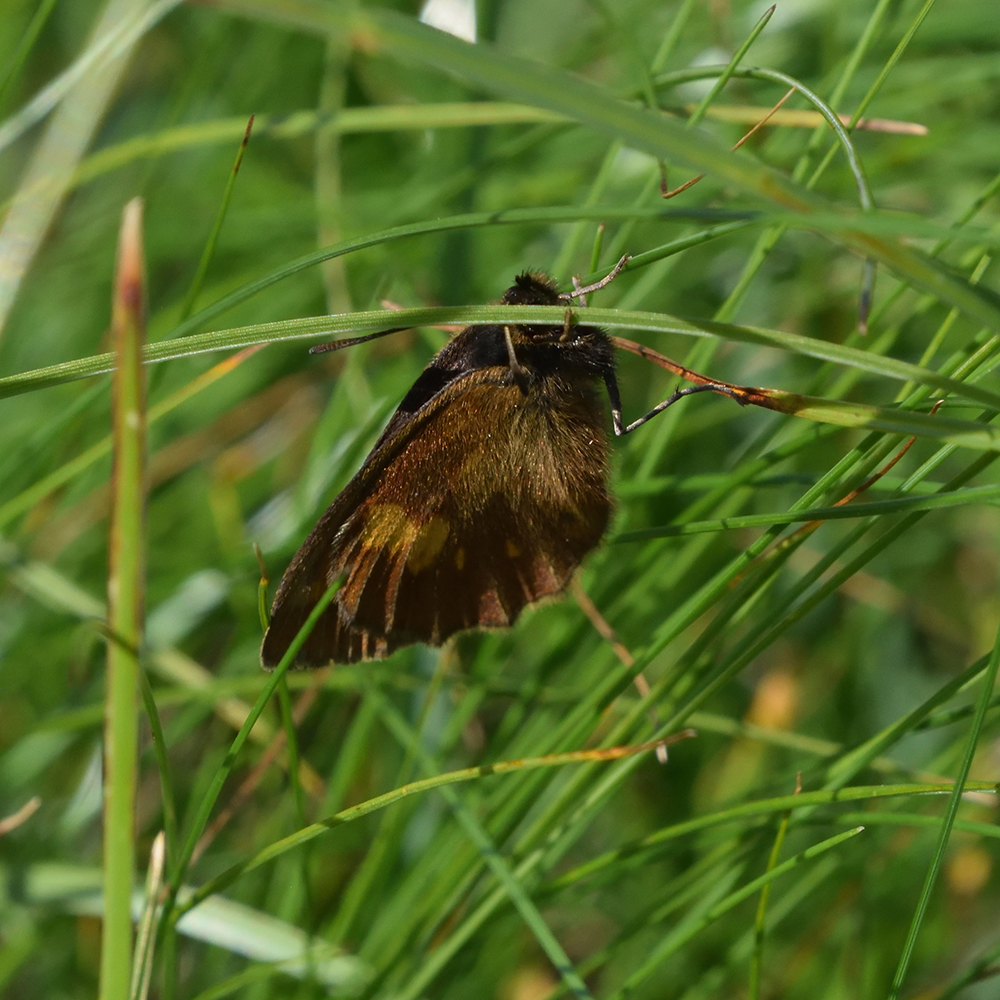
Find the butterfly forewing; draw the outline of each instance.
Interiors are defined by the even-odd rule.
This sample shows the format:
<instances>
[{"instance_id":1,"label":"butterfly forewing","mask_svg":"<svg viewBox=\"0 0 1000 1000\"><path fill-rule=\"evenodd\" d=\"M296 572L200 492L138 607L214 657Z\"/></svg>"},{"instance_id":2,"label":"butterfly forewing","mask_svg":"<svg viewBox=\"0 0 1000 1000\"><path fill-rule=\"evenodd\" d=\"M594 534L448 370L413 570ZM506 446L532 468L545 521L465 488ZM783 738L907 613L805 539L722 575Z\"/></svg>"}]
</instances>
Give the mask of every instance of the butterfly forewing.
<instances>
[{"instance_id":1,"label":"butterfly forewing","mask_svg":"<svg viewBox=\"0 0 1000 1000\"><path fill-rule=\"evenodd\" d=\"M437 645L461 629L510 625L525 605L562 591L585 554L598 544L607 526L611 505L607 489L607 447L600 410L593 396L592 378L562 372L538 379L527 393L514 382L508 367L491 366L462 373L405 419L395 418L359 473L325 514L288 569L277 594L262 652L265 666L274 666L328 585L343 575L343 585L295 660L300 666L384 657L399 646L416 641Z\"/></svg>"}]
</instances>

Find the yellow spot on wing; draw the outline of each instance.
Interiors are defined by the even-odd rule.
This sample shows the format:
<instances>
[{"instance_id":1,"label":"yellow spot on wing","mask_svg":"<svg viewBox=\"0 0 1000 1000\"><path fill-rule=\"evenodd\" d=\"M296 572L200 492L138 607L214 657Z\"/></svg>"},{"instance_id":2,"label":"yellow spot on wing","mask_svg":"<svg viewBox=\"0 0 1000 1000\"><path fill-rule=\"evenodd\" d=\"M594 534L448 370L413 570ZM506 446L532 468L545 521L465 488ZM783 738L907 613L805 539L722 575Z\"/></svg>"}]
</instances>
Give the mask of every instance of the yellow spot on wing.
<instances>
[{"instance_id":1,"label":"yellow spot on wing","mask_svg":"<svg viewBox=\"0 0 1000 1000\"><path fill-rule=\"evenodd\" d=\"M464 548L461 547L457 549L455 556L455 568L461 572L464 569L466 552Z\"/></svg>"},{"instance_id":2,"label":"yellow spot on wing","mask_svg":"<svg viewBox=\"0 0 1000 1000\"><path fill-rule=\"evenodd\" d=\"M370 507L365 524L365 547L385 549L394 554L409 546L417 536L419 527L410 521L406 512L401 506L394 504L380 504Z\"/></svg>"},{"instance_id":3,"label":"yellow spot on wing","mask_svg":"<svg viewBox=\"0 0 1000 1000\"><path fill-rule=\"evenodd\" d=\"M508 539L505 545L506 553L508 557L513 559L521 556L521 550L514 542Z\"/></svg>"},{"instance_id":4,"label":"yellow spot on wing","mask_svg":"<svg viewBox=\"0 0 1000 1000\"><path fill-rule=\"evenodd\" d=\"M407 561L407 568L413 573L418 573L432 565L440 553L450 533L450 523L442 517L433 517L421 526L411 547Z\"/></svg>"}]
</instances>

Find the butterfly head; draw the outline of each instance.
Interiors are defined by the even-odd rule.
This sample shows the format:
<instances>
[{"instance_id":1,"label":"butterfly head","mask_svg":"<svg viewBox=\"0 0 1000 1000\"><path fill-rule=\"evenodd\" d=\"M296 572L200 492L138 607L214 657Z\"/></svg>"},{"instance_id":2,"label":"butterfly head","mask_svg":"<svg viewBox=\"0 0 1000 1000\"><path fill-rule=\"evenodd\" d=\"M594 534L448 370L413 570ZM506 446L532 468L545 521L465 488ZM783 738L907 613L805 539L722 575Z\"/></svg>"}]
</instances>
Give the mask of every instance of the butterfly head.
<instances>
[{"instance_id":1,"label":"butterfly head","mask_svg":"<svg viewBox=\"0 0 1000 1000\"><path fill-rule=\"evenodd\" d=\"M500 304L511 305L560 305L560 297L555 283L547 276L540 273L525 272L515 277L515 283L504 293Z\"/></svg>"},{"instance_id":2,"label":"butterfly head","mask_svg":"<svg viewBox=\"0 0 1000 1000\"><path fill-rule=\"evenodd\" d=\"M515 277L515 283L505 292L500 301L504 305L565 306L562 322L541 325L520 323L506 327L519 361L533 369L561 368L567 375L572 370L581 367L591 375L597 373L601 374L613 368L613 352L605 333L595 327L578 324L574 309L570 308L567 296L560 294L554 281L543 273L525 272Z\"/></svg>"}]
</instances>

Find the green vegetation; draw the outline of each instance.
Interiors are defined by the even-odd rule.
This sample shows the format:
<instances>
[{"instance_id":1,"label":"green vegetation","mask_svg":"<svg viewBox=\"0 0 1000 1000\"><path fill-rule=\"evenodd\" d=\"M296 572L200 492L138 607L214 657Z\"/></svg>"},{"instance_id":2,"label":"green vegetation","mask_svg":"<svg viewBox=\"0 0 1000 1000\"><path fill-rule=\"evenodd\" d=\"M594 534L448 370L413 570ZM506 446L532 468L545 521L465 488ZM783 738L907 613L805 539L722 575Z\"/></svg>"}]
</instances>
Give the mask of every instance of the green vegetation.
<instances>
[{"instance_id":1,"label":"green vegetation","mask_svg":"<svg viewBox=\"0 0 1000 1000\"><path fill-rule=\"evenodd\" d=\"M0 966L0 995L29 998L155 998L550 998L807 999L993 998L1000 973L997 777L1000 769L997 414L1000 26L980 4L912 0L787 0L773 13L743 0L480 0L476 47L418 22L415 10L312 0L221 0L205 6L141 0L10 0L0 12ZM454 324L533 315L493 303L523 269L595 280L627 252L634 260L591 304L591 320L719 380L783 390L783 413L742 406L710 392L688 397L614 447L615 526L565 599L530 610L510 632L463 636L440 651L414 646L381 663L269 676L260 669L259 548L273 584L328 501L356 470L395 406ZM110 373L144 327L115 264L123 207L145 199L148 497L142 498L140 381L124 362L117 396ZM677 383L662 369L622 351L619 376L628 420L666 398ZM407 323L424 325L341 353L310 357L309 344ZM105 851L101 812L126 817L135 798L135 843ZM148 878L156 901L135 941L126 934L129 879L136 921ZM660 764L648 741L695 728ZM730 147L793 88L786 104L735 153ZM866 333L858 311L870 288L868 260L877 270ZM251 114L257 115L238 172L232 167ZM659 162L670 188L705 178L664 202ZM108 611L109 552L119 599ZM140 714L137 761L126 747Z\"/></svg>"}]
</instances>

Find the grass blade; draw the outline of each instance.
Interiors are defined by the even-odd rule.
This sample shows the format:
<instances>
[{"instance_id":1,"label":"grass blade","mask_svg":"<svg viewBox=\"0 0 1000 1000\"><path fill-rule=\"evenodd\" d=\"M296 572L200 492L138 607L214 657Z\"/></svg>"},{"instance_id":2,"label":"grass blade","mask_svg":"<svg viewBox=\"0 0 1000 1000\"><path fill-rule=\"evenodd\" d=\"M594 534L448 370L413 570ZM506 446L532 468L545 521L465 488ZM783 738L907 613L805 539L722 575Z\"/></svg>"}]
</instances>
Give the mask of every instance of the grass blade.
<instances>
[{"instance_id":1,"label":"grass blade","mask_svg":"<svg viewBox=\"0 0 1000 1000\"><path fill-rule=\"evenodd\" d=\"M994 647L985 671L973 719L970 726L965 749L939 830L937 842L907 935L889 993L890 1000L896 1000L904 983L908 969L914 955L917 939L943 862L945 853L956 818L985 719L986 712L990 704L1000 664L1000 632L998 632Z\"/></svg>"},{"instance_id":2,"label":"grass blade","mask_svg":"<svg viewBox=\"0 0 1000 1000\"><path fill-rule=\"evenodd\" d=\"M105 905L101 955L100 1000L120 1000L128 995L132 952L131 896L135 863L135 801L138 776L138 654L142 644L145 577L145 374L140 357L145 328L145 292L141 201L135 199L126 206L121 227L112 324L117 360L113 384L113 508L110 531L108 585L107 711L105 732L104 887Z\"/></svg>"}]
</instances>

